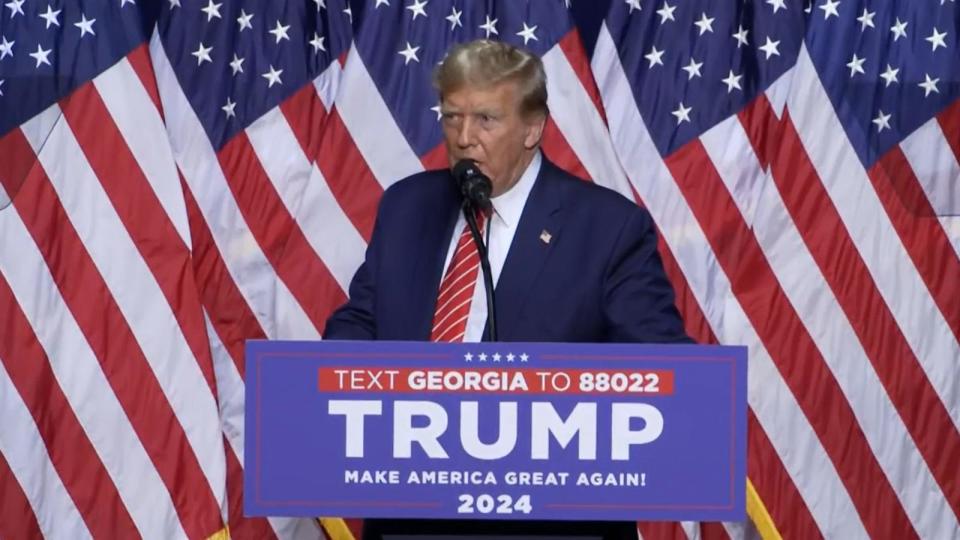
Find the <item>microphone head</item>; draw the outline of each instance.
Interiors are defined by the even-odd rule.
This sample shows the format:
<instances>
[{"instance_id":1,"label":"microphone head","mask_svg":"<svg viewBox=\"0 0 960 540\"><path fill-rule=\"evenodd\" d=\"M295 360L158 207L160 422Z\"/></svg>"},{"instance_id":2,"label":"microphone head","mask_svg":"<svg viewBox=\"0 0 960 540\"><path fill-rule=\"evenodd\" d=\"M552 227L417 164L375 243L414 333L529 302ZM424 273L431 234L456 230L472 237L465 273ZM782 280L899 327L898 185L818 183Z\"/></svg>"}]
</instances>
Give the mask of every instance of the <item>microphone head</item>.
<instances>
[{"instance_id":1,"label":"microphone head","mask_svg":"<svg viewBox=\"0 0 960 540\"><path fill-rule=\"evenodd\" d=\"M468 159L462 159L455 164L452 171L453 176L458 186L463 197L477 208L486 209L490 207L490 199L492 192L492 183L489 178L480 171L475 161Z\"/></svg>"}]
</instances>

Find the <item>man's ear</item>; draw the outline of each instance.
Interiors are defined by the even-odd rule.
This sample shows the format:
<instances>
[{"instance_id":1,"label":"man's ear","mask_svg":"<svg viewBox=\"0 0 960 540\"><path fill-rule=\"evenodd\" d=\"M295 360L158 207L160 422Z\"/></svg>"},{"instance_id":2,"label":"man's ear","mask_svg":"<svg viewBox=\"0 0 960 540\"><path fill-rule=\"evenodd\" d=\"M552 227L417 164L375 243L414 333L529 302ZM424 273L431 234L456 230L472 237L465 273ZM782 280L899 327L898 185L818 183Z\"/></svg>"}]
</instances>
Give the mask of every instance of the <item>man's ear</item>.
<instances>
[{"instance_id":1,"label":"man's ear","mask_svg":"<svg viewBox=\"0 0 960 540\"><path fill-rule=\"evenodd\" d=\"M526 123L526 132L524 140L524 147L529 150L537 147L540 143L547 118L545 114L543 115L537 115L529 119Z\"/></svg>"}]
</instances>

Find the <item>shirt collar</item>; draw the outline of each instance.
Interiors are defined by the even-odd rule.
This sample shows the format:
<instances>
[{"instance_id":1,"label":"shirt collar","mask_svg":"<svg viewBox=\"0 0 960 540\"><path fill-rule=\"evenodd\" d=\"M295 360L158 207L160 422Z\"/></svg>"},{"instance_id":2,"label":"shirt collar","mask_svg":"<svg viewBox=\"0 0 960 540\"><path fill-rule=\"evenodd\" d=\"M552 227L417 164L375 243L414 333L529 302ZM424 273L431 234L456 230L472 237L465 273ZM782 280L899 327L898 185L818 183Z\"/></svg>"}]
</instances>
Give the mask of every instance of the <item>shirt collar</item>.
<instances>
[{"instance_id":1,"label":"shirt collar","mask_svg":"<svg viewBox=\"0 0 960 540\"><path fill-rule=\"evenodd\" d=\"M516 184L506 192L491 199L495 215L499 217L511 229L517 225L530 192L540 171L542 160L541 152L538 150Z\"/></svg>"}]
</instances>

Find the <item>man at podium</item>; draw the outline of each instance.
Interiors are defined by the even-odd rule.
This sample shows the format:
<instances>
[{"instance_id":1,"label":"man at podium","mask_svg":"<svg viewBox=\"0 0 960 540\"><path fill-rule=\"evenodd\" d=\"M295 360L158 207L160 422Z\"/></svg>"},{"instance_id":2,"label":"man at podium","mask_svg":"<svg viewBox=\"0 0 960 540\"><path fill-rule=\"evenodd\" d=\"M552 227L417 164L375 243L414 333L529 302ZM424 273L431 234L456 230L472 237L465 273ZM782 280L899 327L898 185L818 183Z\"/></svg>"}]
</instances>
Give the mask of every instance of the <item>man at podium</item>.
<instances>
[{"instance_id":1,"label":"man at podium","mask_svg":"<svg viewBox=\"0 0 960 540\"><path fill-rule=\"evenodd\" d=\"M490 179L492 191L475 214L477 230L484 240L495 296L496 337L498 341L629 342L689 342L658 254L655 228L649 213L616 192L568 174L546 159L539 147L548 113L546 75L539 57L503 42L479 40L454 46L435 72L434 83L440 98L443 134L451 168L463 161ZM328 319L324 339L385 340L477 341L490 339L487 297L481 265L481 254L467 225L463 191L450 169L422 172L393 184L383 195L366 257L350 284L349 300ZM370 520L365 526L364 537L492 535L509 538L532 534L544 537L637 538L635 525L624 523L386 520Z\"/></svg>"}]
</instances>

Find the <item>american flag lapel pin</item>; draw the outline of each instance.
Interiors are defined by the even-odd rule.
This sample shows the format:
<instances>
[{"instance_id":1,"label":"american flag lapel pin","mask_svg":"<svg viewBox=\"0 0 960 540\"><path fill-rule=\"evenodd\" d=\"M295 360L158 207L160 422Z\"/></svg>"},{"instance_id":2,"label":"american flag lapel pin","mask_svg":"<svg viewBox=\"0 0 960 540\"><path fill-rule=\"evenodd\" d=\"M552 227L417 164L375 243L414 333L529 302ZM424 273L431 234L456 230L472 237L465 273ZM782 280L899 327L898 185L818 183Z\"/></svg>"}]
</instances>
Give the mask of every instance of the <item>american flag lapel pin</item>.
<instances>
[{"instance_id":1,"label":"american flag lapel pin","mask_svg":"<svg viewBox=\"0 0 960 540\"><path fill-rule=\"evenodd\" d=\"M545 244L549 244L552 238L552 236L548 231L544 229L541 233L539 237L541 241Z\"/></svg>"}]
</instances>

